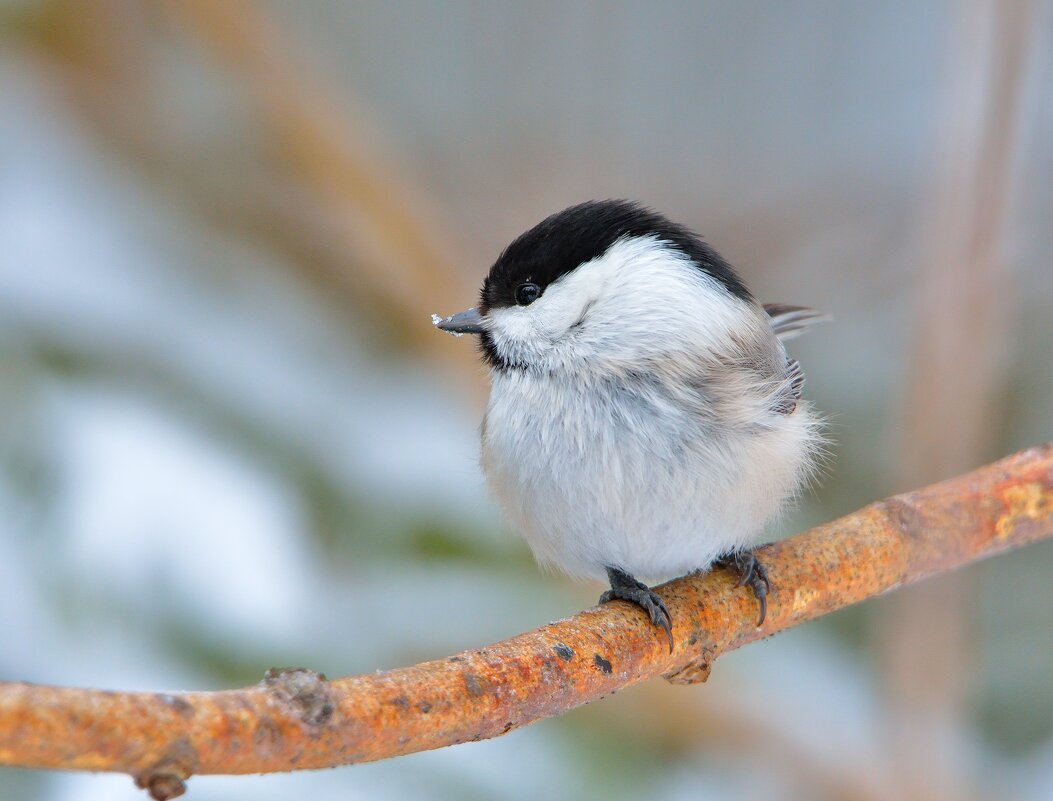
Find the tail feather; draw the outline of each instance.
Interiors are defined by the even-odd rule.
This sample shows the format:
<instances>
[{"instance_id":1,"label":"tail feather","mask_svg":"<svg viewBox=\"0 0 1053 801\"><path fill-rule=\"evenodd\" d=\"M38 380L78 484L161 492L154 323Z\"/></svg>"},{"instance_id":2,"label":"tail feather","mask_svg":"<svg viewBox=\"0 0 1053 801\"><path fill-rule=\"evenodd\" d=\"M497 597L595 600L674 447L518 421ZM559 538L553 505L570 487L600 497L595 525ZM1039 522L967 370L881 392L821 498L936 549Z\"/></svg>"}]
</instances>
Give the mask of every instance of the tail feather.
<instances>
[{"instance_id":1,"label":"tail feather","mask_svg":"<svg viewBox=\"0 0 1053 801\"><path fill-rule=\"evenodd\" d=\"M806 307L775 303L762 306L771 320L772 327L776 335L782 340L792 339L804 332L813 324L831 320L831 316Z\"/></svg>"}]
</instances>

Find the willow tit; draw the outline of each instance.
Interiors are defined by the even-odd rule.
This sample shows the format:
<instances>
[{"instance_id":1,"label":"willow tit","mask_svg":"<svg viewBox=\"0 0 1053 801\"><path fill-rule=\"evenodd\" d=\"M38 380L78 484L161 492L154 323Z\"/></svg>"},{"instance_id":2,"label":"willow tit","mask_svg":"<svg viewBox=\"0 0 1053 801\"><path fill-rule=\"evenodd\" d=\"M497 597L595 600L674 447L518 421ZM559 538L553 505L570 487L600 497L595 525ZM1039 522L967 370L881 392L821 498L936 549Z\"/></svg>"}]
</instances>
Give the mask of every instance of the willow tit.
<instances>
[{"instance_id":1,"label":"willow tit","mask_svg":"<svg viewBox=\"0 0 1053 801\"><path fill-rule=\"evenodd\" d=\"M500 255L485 278L478 307L432 322L444 332L478 335L491 378L491 391L482 429L482 464L489 485L509 519L521 530L539 562L578 576L605 577L611 585L599 602L621 599L640 605L673 643L671 617L661 597L635 577L656 578L705 570L716 564L733 570L758 598L761 625L770 588L767 572L748 549L810 476L821 440L818 418L801 398L803 372L781 343L823 316L803 307L758 304L733 268L692 231L635 202L612 200L582 203L552 215L514 240Z\"/></svg>"}]
</instances>

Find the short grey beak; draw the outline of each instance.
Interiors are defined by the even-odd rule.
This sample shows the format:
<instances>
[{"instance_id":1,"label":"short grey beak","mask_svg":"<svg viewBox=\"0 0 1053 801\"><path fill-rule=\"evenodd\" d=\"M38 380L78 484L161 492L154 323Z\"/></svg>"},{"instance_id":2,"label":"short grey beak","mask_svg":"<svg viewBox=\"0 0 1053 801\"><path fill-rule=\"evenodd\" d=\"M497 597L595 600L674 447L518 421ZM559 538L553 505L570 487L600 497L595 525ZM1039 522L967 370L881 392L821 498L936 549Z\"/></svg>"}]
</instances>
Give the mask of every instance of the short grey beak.
<instances>
[{"instance_id":1,"label":"short grey beak","mask_svg":"<svg viewBox=\"0 0 1053 801\"><path fill-rule=\"evenodd\" d=\"M457 335L466 334L480 334L485 331L482 325L483 319L477 308L472 308L445 318L441 318L434 314L432 320L435 326L441 330Z\"/></svg>"}]
</instances>

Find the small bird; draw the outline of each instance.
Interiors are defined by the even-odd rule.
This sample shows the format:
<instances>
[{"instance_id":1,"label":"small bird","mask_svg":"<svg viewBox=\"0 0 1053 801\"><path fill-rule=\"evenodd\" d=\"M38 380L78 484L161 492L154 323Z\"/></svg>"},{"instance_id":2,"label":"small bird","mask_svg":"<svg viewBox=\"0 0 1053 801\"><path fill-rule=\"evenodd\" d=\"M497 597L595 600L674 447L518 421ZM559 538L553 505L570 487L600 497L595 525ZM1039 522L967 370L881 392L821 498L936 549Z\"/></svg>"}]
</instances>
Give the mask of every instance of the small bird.
<instances>
[{"instance_id":1,"label":"small bird","mask_svg":"<svg viewBox=\"0 0 1053 801\"><path fill-rule=\"evenodd\" d=\"M432 322L444 332L478 335L491 378L491 392L481 431L483 470L506 516L522 532L539 562L576 576L606 578L610 585L599 603L620 599L639 605L673 645L672 620L663 599L642 581L724 567L757 596L761 625L772 585L750 547L811 476L822 441L819 418L801 398L804 375L781 343L825 316L805 307L758 304L734 269L694 232L639 204L621 199L585 202L554 214L518 237L501 253L485 278L478 307Z\"/></svg>"}]
</instances>

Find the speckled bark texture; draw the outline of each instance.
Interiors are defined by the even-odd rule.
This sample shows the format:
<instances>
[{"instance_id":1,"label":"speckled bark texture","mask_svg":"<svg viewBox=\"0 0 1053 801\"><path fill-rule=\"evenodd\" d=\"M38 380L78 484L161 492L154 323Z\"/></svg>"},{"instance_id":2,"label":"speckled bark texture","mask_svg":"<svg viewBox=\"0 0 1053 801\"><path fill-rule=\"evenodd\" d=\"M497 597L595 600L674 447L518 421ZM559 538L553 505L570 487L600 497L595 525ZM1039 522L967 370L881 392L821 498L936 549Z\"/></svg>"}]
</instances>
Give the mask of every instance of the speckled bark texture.
<instances>
[{"instance_id":1,"label":"speckled bark texture","mask_svg":"<svg viewBox=\"0 0 1053 801\"><path fill-rule=\"evenodd\" d=\"M639 608L617 601L493 645L409 667L333 680L301 668L271 670L258 686L222 692L132 693L51 687L14 682L0 684L0 765L128 772L157 798L171 798L183 791L185 779L196 773L253 773L324 767L375 760L495 736L609 695L630 684L659 676L683 684L706 679L714 659L724 652L922 578L1053 535L1053 444L1030 449L958 478L878 502L838 520L760 550L774 587L765 624L755 628L756 600L722 571L679 579L658 588L672 615L675 646L670 654L664 632L649 623Z\"/></svg>"}]
</instances>

